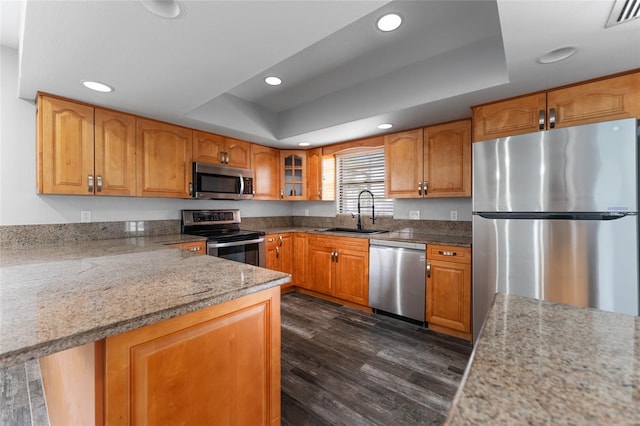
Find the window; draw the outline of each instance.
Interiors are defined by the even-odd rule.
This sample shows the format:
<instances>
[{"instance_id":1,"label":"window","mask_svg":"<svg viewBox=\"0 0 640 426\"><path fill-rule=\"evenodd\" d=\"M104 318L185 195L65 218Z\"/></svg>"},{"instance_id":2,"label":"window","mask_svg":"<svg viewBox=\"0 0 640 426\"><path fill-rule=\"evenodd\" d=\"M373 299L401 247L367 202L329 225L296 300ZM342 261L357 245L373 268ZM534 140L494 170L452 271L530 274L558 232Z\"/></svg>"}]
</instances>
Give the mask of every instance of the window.
<instances>
[{"instance_id":1,"label":"window","mask_svg":"<svg viewBox=\"0 0 640 426\"><path fill-rule=\"evenodd\" d=\"M393 215L393 200L385 198L384 150L380 148L372 151L362 152L355 154L337 156L337 170L336 174L338 213L357 213L358 194L363 190L369 190L374 194L376 214ZM361 197L361 209L362 213L370 214L371 198L367 193Z\"/></svg>"}]
</instances>

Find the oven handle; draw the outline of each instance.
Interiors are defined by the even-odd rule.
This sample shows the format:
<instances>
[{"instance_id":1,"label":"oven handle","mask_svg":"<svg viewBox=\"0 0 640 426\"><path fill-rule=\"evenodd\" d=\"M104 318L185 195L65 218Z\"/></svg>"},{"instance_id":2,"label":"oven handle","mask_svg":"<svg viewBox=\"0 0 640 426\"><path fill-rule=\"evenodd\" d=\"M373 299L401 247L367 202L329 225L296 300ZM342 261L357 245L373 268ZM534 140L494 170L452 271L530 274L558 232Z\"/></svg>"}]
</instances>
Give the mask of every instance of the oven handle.
<instances>
[{"instance_id":1,"label":"oven handle","mask_svg":"<svg viewBox=\"0 0 640 426\"><path fill-rule=\"evenodd\" d=\"M244 192L244 179L242 175L242 174L239 175L240 179L240 190L238 195L242 196Z\"/></svg>"},{"instance_id":2,"label":"oven handle","mask_svg":"<svg viewBox=\"0 0 640 426\"><path fill-rule=\"evenodd\" d=\"M220 248L238 246L264 242L264 238L258 238L260 239L247 240L239 241L224 243L208 243L209 248Z\"/></svg>"}]
</instances>

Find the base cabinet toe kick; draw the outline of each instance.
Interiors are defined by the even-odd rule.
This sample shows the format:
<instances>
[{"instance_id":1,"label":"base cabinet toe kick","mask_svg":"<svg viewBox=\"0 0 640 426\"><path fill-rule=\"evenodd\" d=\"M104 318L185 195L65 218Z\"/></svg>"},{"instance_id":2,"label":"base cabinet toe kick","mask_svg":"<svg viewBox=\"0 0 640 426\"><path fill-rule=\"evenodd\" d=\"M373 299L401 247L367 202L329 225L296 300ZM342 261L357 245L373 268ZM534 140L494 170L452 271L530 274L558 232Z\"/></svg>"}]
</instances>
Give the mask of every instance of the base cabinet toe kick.
<instances>
[{"instance_id":1,"label":"base cabinet toe kick","mask_svg":"<svg viewBox=\"0 0 640 426\"><path fill-rule=\"evenodd\" d=\"M51 425L108 425L229 424L280 425L280 289L276 287L223 303L41 358L40 363Z\"/></svg>"}]
</instances>

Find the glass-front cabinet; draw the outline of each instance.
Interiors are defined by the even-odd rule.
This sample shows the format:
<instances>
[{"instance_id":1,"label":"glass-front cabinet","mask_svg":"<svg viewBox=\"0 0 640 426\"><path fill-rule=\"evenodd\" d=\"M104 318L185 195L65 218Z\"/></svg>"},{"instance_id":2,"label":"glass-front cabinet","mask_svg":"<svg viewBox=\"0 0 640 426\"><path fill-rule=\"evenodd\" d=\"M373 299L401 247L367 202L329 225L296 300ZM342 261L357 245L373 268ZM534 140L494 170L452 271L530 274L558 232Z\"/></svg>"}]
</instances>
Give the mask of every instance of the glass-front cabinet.
<instances>
[{"instance_id":1,"label":"glass-front cabinet","mask_svg":"<svg viewBox=\"0 0 640 426\"><path fill-rule=\"evenodd\" d=\"M281 186L280 199L301 200L307 199L307 195L306 158L306 151L289 151L285 150L281 152Z\"/></svg>"}]
</instances>

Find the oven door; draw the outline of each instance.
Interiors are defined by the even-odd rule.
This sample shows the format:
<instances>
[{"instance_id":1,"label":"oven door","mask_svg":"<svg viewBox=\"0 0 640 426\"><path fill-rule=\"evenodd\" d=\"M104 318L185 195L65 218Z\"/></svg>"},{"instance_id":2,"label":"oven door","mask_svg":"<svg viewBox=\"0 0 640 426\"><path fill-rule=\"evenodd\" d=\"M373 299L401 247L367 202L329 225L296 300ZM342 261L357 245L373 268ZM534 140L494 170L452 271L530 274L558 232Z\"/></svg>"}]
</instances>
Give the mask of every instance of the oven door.
<instances>
[{"instance_id":1,"label":"oven door","mask_svg":"<svg viewBox=\"0 0 640 426\"><path fill-rule=\"evenodd\" d=\"M209 242L207 245L207 254L210 255L230 260L253 265L262 267L266 267L266 254L265 239L263 237L255 239L229 242Z\"/></svg>"}]
</instances>

